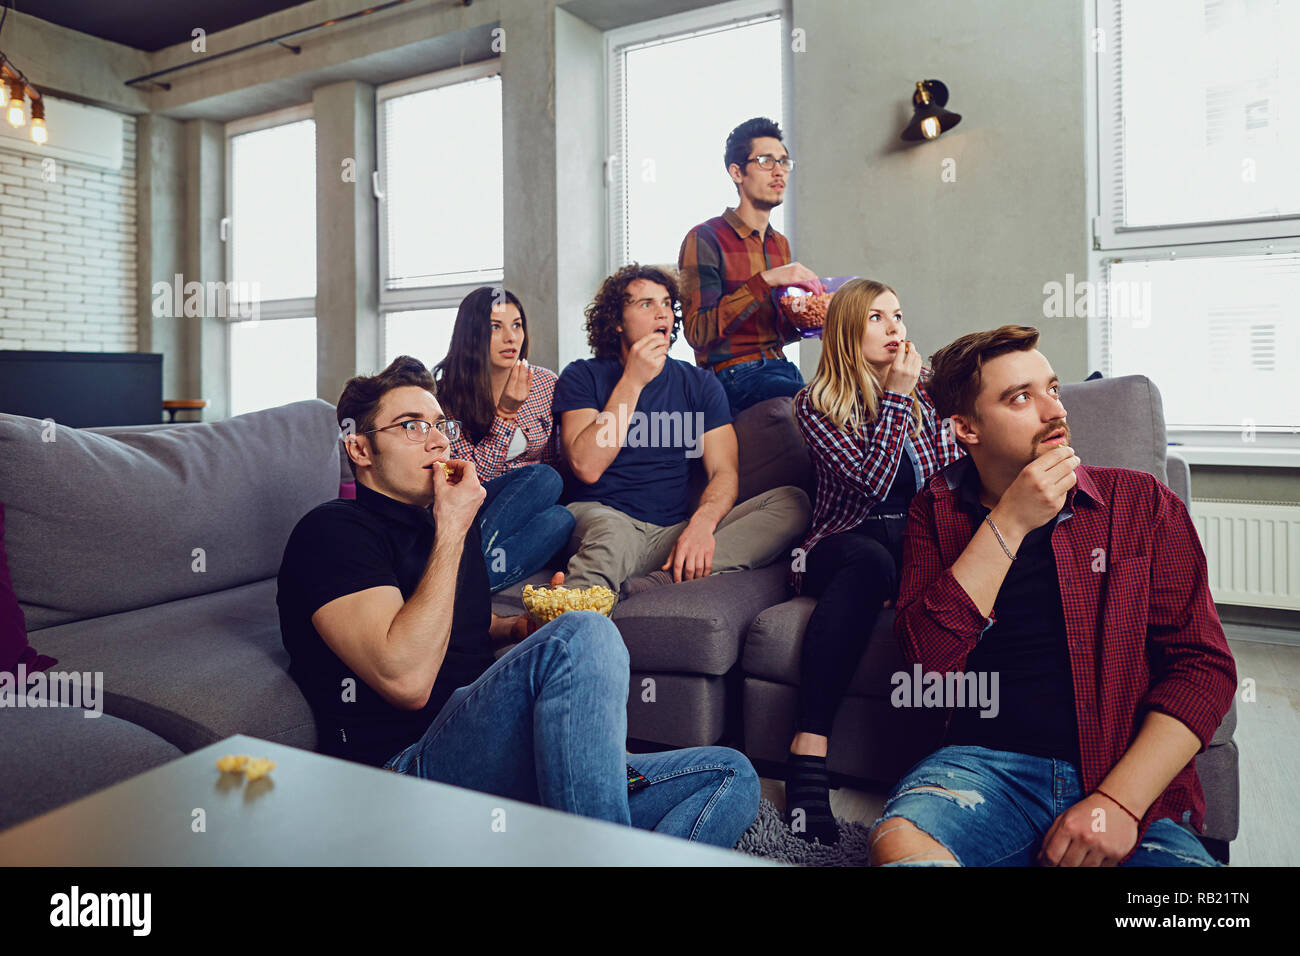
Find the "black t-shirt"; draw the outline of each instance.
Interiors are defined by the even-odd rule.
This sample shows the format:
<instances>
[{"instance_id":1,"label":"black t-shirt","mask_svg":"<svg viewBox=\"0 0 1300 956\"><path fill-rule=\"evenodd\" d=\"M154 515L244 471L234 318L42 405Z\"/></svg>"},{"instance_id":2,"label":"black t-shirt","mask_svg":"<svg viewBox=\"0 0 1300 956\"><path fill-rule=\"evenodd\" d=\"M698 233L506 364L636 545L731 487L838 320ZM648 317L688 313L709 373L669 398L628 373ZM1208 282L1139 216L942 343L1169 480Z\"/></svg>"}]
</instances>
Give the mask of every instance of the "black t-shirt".
<instances>
[{"instance_id":1,"label":"black t-shirt","mask_svg":"<svg viewBox=\"0 0 1300 956\"><path fill-rule=\"evenodd\" d=\"M900 459L895 476L885 497L872 508L871 515L899 514L906 515L910 508L911 501L917 490L911 460L904 450Z\"/></svg>"},{"instance_id":2,"label":"black t-shirt","mask_svg":"<svg viewBox=\"0 0 1300 956\"><path fill-rule=\"evenodd\" d=\"M1059 517L1054 518L1026 535L998 593L994 607L995 623L982 635L975 649L967 656L965 671L998 676L998 712L996 717L982 717L978 705L954 709L945 744L970 745L1079 763L1078 729L1066 631L1055 558L1050 538ZM962 505L982 523L990 510L979 503L979 473L971 466L958 493Z\"/></svg>"},{"instance_id":3,"label":"black t-shirt","mask_svg":"<svg viewBox=\"0 0 1300 956\"><path fill-rule=\"evenodd\" d=\"M421 737L456 688L474 682L493 662L489 633L491 617L489 584L476 521L466 537L453 600L455 604L448 648L427 704L418 711L401 710L388 703L335 655L312 625L311 617L319 608L342 596L386 584L400 589L403 599L411 598L424 573L434 540L435 522L429 510L400 502L358 483L356 500L337 499L318 506L301 519L290 536L279 573L277 601L284 645L290 656L289 672L306 696L318 725L318 748L322 753L379 766ZM350 678L354 693L343 683Z\"/></svg>"}]
</instances>

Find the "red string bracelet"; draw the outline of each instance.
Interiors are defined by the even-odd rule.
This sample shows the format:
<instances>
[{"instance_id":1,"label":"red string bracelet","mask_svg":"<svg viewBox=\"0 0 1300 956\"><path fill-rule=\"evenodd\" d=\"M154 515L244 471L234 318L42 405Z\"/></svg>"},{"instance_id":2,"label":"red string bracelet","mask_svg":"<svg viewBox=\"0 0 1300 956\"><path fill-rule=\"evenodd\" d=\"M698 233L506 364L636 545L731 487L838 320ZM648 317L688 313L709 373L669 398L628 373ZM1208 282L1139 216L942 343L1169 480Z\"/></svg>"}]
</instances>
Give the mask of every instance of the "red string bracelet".
<instances>
[{"instance_id":1,"label":"red string bracelet","mask_svg":"<svg viewBox=\"0 0 1300 956\"><path fill-rule=\"evenodd\" d=\"M1141 824L1140 818L1134 814L1118 800L1098 787L1094 792L1105 797L1121 808L1125 813L1129 815L1140 828Z\"/></svg>"}]
</instances>

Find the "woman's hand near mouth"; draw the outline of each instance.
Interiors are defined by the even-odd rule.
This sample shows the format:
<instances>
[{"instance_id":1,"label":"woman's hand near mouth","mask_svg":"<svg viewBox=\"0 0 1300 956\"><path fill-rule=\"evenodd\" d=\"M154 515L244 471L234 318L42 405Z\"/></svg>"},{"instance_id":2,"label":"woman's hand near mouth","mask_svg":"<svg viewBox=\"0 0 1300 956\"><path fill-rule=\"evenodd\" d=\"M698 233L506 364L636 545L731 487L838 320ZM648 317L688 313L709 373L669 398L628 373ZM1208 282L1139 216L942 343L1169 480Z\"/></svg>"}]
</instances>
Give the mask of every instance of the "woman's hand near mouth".
<instances>
[{"instance_id":1,"label":"woman's hand near mouth","mask_svg":"<svg viewBox=\"0 0 1300 956\"><path fill-rule=\"evenodd\" d=\"M524 359L513 365L497 404L497 415L507 420L512 420L520 407L527 399L530 390L533 371Z\"/></svg>"},{"instance_id":2,"label":"woman's hand near mouth","mask_svg":"<svg viewBox=\"0 0 1300 956\"><path fill-rule=\"evenodd\" d=\"M910 395L918 382L922 365L920 353L910 340L902 342L899 348L894 351L894 357L884 384L884 390L904 395Z\"/></svg>"}]
</instances>

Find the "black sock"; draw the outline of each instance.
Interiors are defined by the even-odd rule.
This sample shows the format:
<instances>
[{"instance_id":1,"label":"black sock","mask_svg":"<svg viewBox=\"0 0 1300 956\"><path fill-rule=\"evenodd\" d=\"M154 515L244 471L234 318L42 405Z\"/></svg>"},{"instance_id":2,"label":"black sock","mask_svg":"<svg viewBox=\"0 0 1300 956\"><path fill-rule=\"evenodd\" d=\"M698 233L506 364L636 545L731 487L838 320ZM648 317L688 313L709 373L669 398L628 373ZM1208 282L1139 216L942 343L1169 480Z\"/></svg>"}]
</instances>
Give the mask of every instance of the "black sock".
<instances>
[{"instance_id":1,"label":"black sock","mask_svg":"<svg viewBox=\"0 0 1300 956\"><path fill-rule=\"evenodd\" d=\"M825 757L791 754L787 757L786 772L786 792L787 820L794 835L809 842L818 839L824 846L838 843L839 833L829 802L828 774Z\"/></svg>"}]
</instances>

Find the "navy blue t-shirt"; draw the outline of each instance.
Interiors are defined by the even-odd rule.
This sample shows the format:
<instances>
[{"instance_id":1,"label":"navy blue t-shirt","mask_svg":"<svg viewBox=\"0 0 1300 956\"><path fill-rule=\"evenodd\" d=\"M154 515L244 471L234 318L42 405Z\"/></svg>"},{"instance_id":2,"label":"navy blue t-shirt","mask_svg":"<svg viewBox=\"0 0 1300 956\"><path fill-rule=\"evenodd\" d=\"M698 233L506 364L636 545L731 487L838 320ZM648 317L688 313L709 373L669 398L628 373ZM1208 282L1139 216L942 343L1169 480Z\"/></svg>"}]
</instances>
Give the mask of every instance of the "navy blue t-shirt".
<instances>
[{"instance_id":1,"label":"navy blue t-shirt","mask_svg":"<svg viewBox=\"0 0 1300 956\"><path fill-rule=\"evenodd\" d=\"M623 448L595 484L577 484L575 501L598 501L638 519L666 527L689 518L689 475L691 463L703 456L703 433L732 422L726 395L715 374L686 362L669 358L660 373L641 391ZM603 410L625 369L618 359L587 359L571 362L561 373L554 392L554 411L557 422L565 412L581 409ZM607 427L611 436L616 435L616 425L611 421Z\"/></svg>"}]
</instances>

